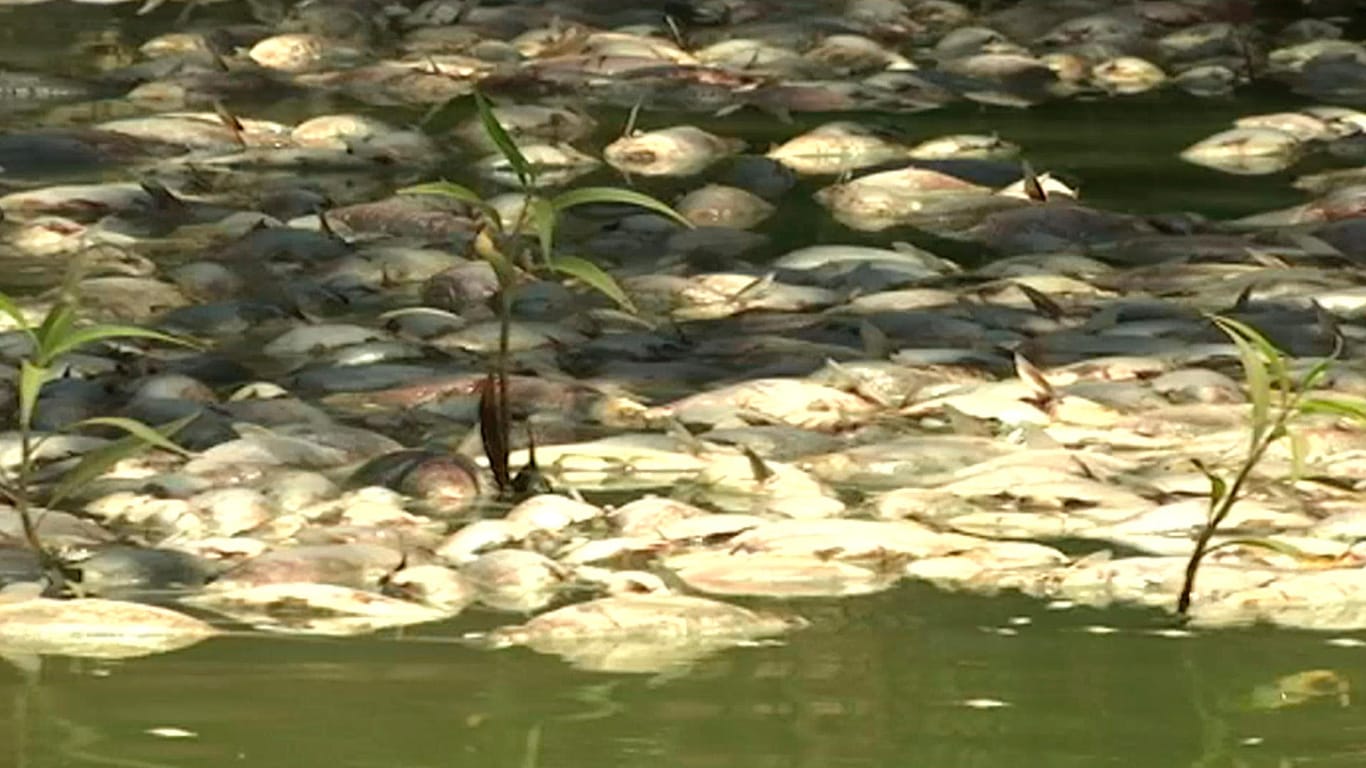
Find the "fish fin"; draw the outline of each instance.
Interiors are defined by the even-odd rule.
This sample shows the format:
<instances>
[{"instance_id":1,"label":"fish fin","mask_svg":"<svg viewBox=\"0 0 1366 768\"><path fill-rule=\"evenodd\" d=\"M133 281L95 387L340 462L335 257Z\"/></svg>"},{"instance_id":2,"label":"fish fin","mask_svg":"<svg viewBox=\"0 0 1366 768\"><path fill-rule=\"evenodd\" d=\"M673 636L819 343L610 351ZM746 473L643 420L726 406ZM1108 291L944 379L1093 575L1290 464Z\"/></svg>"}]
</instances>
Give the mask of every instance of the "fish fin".
<instances>
[{"instance_id":1,"label":"fish fin","mask_svg":"<svg viewBox=\"0 0 1366 768\"><path fill-rule=\"evenodd\" d=\"M1016 287L1020 289L1036 310L1050 319L1057 320L1065 316L1066 311L1050 297L1046 294L1025 283L1015 283Z\"/></svg>"},{"instance_id":2,"label":"fish fin","mask_svg":"<svg viewBox=\"0 0 1366 768\"><path fill-rule=\"evenodd\" d=\"M1022 160L1023 188L1029 199L1040 203L1047 202L1048 196L1038 176L1031 165L1028 160Z\"/></svg>"},{"instance_id":3,"label":"fish fin","mask_svg":"<svg viewBox=\"0 0 1366 768\"><path fill-rule=\"evenodd\" d=\"M320 231L329 238L335 241L344 243L345 241L334 229L331 225L327 217L327 211L321 208L317 211L320 227Z\"/></svg>"},{"instance_id":4,"label":"fish fin","mask_svg":"<svg viewBox=\"0 0 1366 768\"><path fill-rule=\"evenodd\" d=\"M149 179L140 183L141 188L151 197L154 208L161 212L182 211L188 206L159 181Z\"/></svg>"},{"instance_id":5,"label":"fish fin","mask_svg":"<svg viewBox=\"0 0 1366 768\"><path fill-rule=\"evenodd\" d=\"M863 350L868 357L879 360L886 359L891 351L890 340L884 331L868 320L864 319L860 322L859 331Z\"/></svg>"},{"instance_id":6,"label":"fish fin","mask_svg":"<svg viewBox=\"0 0 1366 768\"><path fill-rule=\"evenodd\" d=\"M1034 399L1042 403L1049 403L1055 401L1057 397L1057 392L1047 380L1042 371L1019 350L1014 353L1014 364L1017 375L1030 391Z\"/></svg>"},{"instance_id":7,"label":"fish fin","mask_svg":"<svg viewBox=\"0 0 1366 768\"><path fill-rule=\"evenodd\" d=\"M945 405L942 410L947 419L952 434L960 436L978 436L985 437L993 435L993 430L986 420L976 418L956 408Z\"/></svg>"},{"instance_id":8,"label":"fish fin","mask_svg":"<svg viewBox=\"0 0 1366 768\"><path fill-rule=\"evenodd\" d=\"M668 416L665 423L665 434L681 442L687 450L695 455L700 454L706 450L704 442L688 430L685 425L674 416Z\"/></svg>"},{"instance_id":9,"label":"fish fin","mask_svg":"<svg viewBox=\"0 0 1366 768\"><path fill-rule=\"evenodd\" d=\"M750 447L746 445L738 445L739 449L743 453L747 460L755 481L762 484L776 476L776 474L758 454Z\"/></svg>"},{"instance_id":10,"label":"fish fin","mask_svg":"<svg viewBox=\"0 0 1366 768\"><path fill-rule=\"evenodd\" d=\"M237 117L229 111L221 101L215 100L213 104L215 113L218 118L225 127L232 133L235 143L245 148L247 144L245 137L245 127Z\"/></svg>"}]
</instances>

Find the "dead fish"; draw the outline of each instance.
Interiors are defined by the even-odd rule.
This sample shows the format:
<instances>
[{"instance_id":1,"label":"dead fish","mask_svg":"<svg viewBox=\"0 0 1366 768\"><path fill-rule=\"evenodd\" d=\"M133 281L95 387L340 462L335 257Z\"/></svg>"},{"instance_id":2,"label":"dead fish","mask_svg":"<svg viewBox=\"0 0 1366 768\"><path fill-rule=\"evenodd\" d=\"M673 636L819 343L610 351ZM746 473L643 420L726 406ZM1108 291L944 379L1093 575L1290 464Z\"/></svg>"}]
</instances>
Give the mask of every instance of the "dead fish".
<instances>
[{"instance_id":1,"label":"dead fish","mask_svg":"<svg viewBox=\"0 0 1366 768\"><path fill-rule=\"evenodd\" d=\"M689 451L687 447L671 436L655 433L638 432L621 434L584 442L550 445L538 445L537 452L541 468L556 481L557 487L571 487L583 490L594 488L654 488L669 487L683 480L695 478L707 463ZM528 457L528 451L513 451L509 461L514 465L524 464Z\"/></svg>"},{"instance_id":2,"label":"dead fish","mask_svg":"<svg viewBox=\"0 0 1366 768\"><path fill-rule=\"evenodd\" d=\"M824 481L866 488L889 488L963 468L979 461L985 456L996 455L1012 450L989 438L968 436L934 435L903 437L809 457L800 461L799 465Z\"/></svg>"},{"instance_id":3,"label":"dead fish","mask_svg":"<svg viewBox=\"0 0 1366 768\"><path fill-rule=\"evenodd\" d=\"M1253 709L1278 709L1305 704L1320 699L1330 699L1343 708L1351 705L1351 686L1349 680L1335 671L1326 669L1313 669L1283 676L1269 683L1257 686L1246 698L1247 706Z\"/></svg>"},{"instance_id":4,"label":"dead fish","mask_svg":"<svg viewBox=\"0 0 1366 768\"><path fill-rule=\"evenodd\" d=\"M454 611L385 596L377 593L330 584L294 582L247 586L223 584L213 586L202 593L182 600L187 605L215 612L262 630L296 634L348 636L370 633L380 629L442 620L454 615Z\"/></svg>"},{"instance_id":5,"label":"dead fish","mask_svg":"<svg viewBox=\"0 0 1366 768\"><path fill-rule=\"evenodd\" d=\"M1230 589L1205 600L1195 599L1191 613L1192 621L1199 626L1236 626L1263 622L1282 627L1319 631L1352 631L1366 627L1366 613L1362 609L1366 592L1366 571L1353 567L1288 573L1271 580L1263 579L1260 585L1245 585L1240 589Z\"/></svg>"},{"instance_id":6,"label":"dead fish","mask_svg":"<svg viewBox=\"0 0 1366 768\"><path fill-rule=\"evenodd\" d=\"M37 597L32 599L0 604L0 648L7 653L31 653L105 659L133 658L187 647L219 633L217 629L203 621L167 608L105 599L60 600Z\"/></svg>"},{"instance_id":7,"label":"dead fish","mask_svg":"<svg viewBox=\"0 0 1366 768\"><path fill-rule=\"evenodd\" d=\"M107 183L84 185L62 185L10 193L0 197L0 210L8 214L33 214L44 213L83 218L96 218L115 212L127 212L149 209L153 202L152 197L140 183Z\"/></svg>"},{"instance_id":8,"label":"dead fish","mask_svg":"<svg viewBox=\"0 0 1366 768\"><path fill-rule=\"evenodd\" d=\"M349 488L375 485L394 489L409 497L428 502L445 515L463 508L480 495L479 469L464 456L423 449L406 449L374 457L357 469L347 481Z\"/></svg>"},{"instance_id":9,"label":"dead fish","mask_svg":"<svg viewBox=\"0 0 1366 768\"><path fill-rule=\"evenodd\" d=\"M1173 85L1195 96L1208 98L1227 96L1233 92L1234 87L1245 80L1230 67L1216 64L1191 67L1175 74L1172 78Z\"/></svg>"},{"instance_id":10,"label":"dead fish","mask_svg":"<svg viewBox=\"0 0 1366 768\"><path fill-rule=\"evenodd\" d=\"M752 310L799 311L831 306L841 300L839 295L827 289L787 284L776 281L773 275L760 276L734 273L705 273L686 278L667 276L645 276L624 279L623 284L639 297L642 306L651 307L680 320L719 319Z\"/></svg>"},{"instance_id":11,"label":"dead fish","mask_svg":"<svg viewBox=\"0 0 1366 768\"><path fill-rule=\"evenodd\" d=\"M332 208L321 217L331 226L337 226L352 235L386 234L399 237L438 238L473 232L476 228L475 213L464 204L427 195L396 195L383 199Z\"/></svg>"},{"instance_id":12,"label":"dead fish","mask_svg":"<svg viewBox=\"0 0 1366 768\"><path fill-rule=\"evenodd\" d=\"M355 141L394 133L397 129L375 118L356 114L327 114L309 118L291 129L288 134L291 141L301 146L311 146L345 150Z\"/></svg>"},{"instance_id":13,"label":"dead fish","mask_svg":"<svg viewBox=\"0 0 1366 768\"><path fill-rule=\"evenodd\" d=\"M542 555L527 550L501 549L490 552L460 566L459 572L475 591L480 602L496 609L510 611L526 611L538 609L547 605L571 574L568 568Z\"/></svg>"},{"instance_id":14,"label":"dead fish","mask_svg":"<svg viewBox=\"0 0 1366 768\"><path fill-rule=\"evenodd\" d=\"M806 133L793 138L770 150L766 156L801 174L809 175L842 173L907 157L907 148L867 126L847 121L839 121L822 125Z\"/></svg>"},{"instance_id":15,"label":"dead fish","mask_svg":"<svg viewBox=\"0 0 1366 768\"><path fill-rule=\"evenodd\" d=\"M824 38L814 47L801 54L803 59L817 65L837 77L864 74L882 70L916 70L915 64L904 56L867 37L847 34L834 34Z\"/></svg>"},{"instance_id":16,"label":"dead fish","mask_svg":"<svg viewBox=\"0 0 1366 768\"><path fill-rule=\"evenodd\" d=\"M1144 59L1133 56L1122 56L1098 63L1091 68L1091 79L1099 87L1109 92L1124 95L1142 93L1153 89L1167 80L1166 74L1154 64Z\"/></svg>"},{"instance_id":17,"label":"dead fish","mask_svg":"<svg viewBox=\"0 0 1366 768\"><path fill-rule=\"evenodd\" d=\"M956 158L975 158L988 159L1013 157L1021 151L1019 146L994 135L958 134L934 138L920 143L909 149L907 153L909 157L924 160L934 160Z\"/></svg>"},{"instance_id":18,"label":"dead fish","mask_svg":"<svg viewBox=\"0 0 1366 768\"><path fill-rule=\"evenodd\" d=\"M480 519L464 525L445 539L434 553L443 561L455 566L460 566L475 560L485 552L496 550L518 541L530 533L523 525L502 520L488 519Z\"/></svg>"},{"instance_id":19,"label":"dead fish","mask_svg":"<svg viewBox=\"0 0 1366 768\"><path fill-rule=\"evenodd\" d=\"M145 140L154 140L198 150L230 150L245 146L264 147L285 146L290 140L290 128L279 123L233 117L226 124L223 117L214 113L170 113L152 116L121 119L97 124L98 129Z\"/></svg>"},{"instance_id":20,"label":"dead fish","mask_svg":"<svg viewBox=\"0 0 1366 768\"><path fill-rule=\"evenodd\" d=\"M807 246L786 253L774 261L773 266L781 269L813 272L834 267L857 267L867 265L891 264L909 271L918 271L925 277L956 272L960 269L952 262L909 244L897 242L890 249L846 244L827 244Z\"/></svg>"},{"instance_id":21,"label":"dead fish","mask_svg":"<svg viewBox=\"0 0 1366 768\"><path fill-rule=\"evenodd\" d=\"M887 589L894 584L899 576L879 572L875 569L810 555L795 555L764 553L739 553L705 550L667 558L663 565L690 588L709 595L744 595L783 598L824 597L870 594Z\"/></svg>"},{"instance_id":22,"label":"dead fish","mask_svg":"<svg viewBox=\"0 0 1366 768\"><path fill-rule=\"evenodd\" d=\"M772 204L742 189L716 184L711 184L686 194L676 205L676 210L695 225L701 227L709 226L748 229L758 225L770 216L776 209Z\"/></svg>"},{"instance_id":23,"label":"dead fish","mask_svg":"<svg viewBox=\"0 0 1366 768\"><path fill-rule=\"evenodd\" d=\"M697 50L694 54L699 62L705 65L737 72L775 76L797 77L806 74L810 68L806 60L791 48L756 38L737 38L719 41Z\"/></svg>"},{"instance_id":24,"label":"dead fish","mask_svg":"<svg viewBox=\"0 0 1366 768\"><path fill-rule=\"evenodd\" d=\"M318 35L307 33L287 33L269 37L256 43L246 54L251 60L263 67L288 73L300 73L356 64L364 58L360 50L347 47Z\"/></svg>"},{"instance_id":25,"label":"dead fish","mask_svg":"<svg viewBox=\"0 0 1366 768\"><path fill-rule=\"evenodd\" d=\"M475 599L475 590L457 570L438 565L428 564L407 567L394 573L384 584L385 593L442 610L449 615L456 614Z\"/></svg>"},{"instance_id":26,"label":"dead fish","mask_svg":"<svg viewBox=\"0 0 1366 768\"><path fill-rule=\"evenodd\" d=\"M978 210L983 199L989 197L989 190L967 181L931 170L911 166L905 168L874 173L843 183L828 186L818 191L814 197L839 221L849 227L863 231L877 231L925 219L933 219L944 213L967 208ZM1011 205L1007 202L997 205Z\"/></svg>"},{"instance_id":27,"label":"dead fish","mask_svg":"<svg viewBox=\"0 0 1366 768\"><path fill-rule=\"evenodd\" d=\"M1295 162L1302 148L1302 142L1293 134L1270 127L1243 127L1218 133L1188 147L1179 154L1183 160L1230 173L1249 175L1259 175L1283 170Z\"/></svg>"},{"instance_id":28,"label":"dead fish","mask_svg":"<svg viewBox=\"0 0 1366 768\"><path fill-rule=\"evenodd\" d=\"M962 550L983 541L974 537L951 533L941 533L921 524L909 521L886 521L839 519L774 520L740 534L730 541L732 551L746 553L764 553L813 556L842 561L875 563L888 558L938 556Z\"/></svg>"},{"instance_id":29,"label":"dead fish","mask_svg":"<svg viewBox=\"0 0 1366 768\"><path fill-rule=\"evenodd\" d=\"M1234 125L1238 128L1268 128L1290 134L1303 142L1330 140L1336 136L1336 132L1332 129L1327 121L1308 114L1295 112L1274 113L1244 116L1235 120Z\"/></svg>"},{"instance_id":30,"label":"dead fish","mask_svg":"<svg viewBox=\"0 0 1366 768\"><path fill-rule=\"evenodd\" d=\"M398 568L404 559L401 553L389 547L359 543L299 546L276 549L241 563L225 574L215 583L226 587L230 584L240 586L303 582L332 584L362 589L378 586L384 578Z\"/></svg>"},{"instance_id":31,"label":"dead fish","mask_svg":"<svg viewBox=\"0 0 1366 768\"><path fill-rule=\"evenodd\" d=\"M724 636L737 640L780 633L802 625L792 619L757 613L740 607L704 598L679 595L620 595L572 605L541 615L520 626L496 630L488 639L498 647L521 644L533 647L553 645L556 640L603 638L636 638L668 643L710 636Z\"/></svg>"},{"instance_id":32,"label":"dead fish","mask_svg":"<svg viewBox=\"0 0 1366 768\"><path fill-rule=\"evenodd\" d=\"M737 153L744 147L744 143L738 140L719 137L693 126L684 125L639 134L614 141L604 149L604 157L608 164L625 173L653 176L690 176L700 172L720 158Z\"/></svg>"},{"instance_id":33,"label":"dead fish","mask_svg":"<svg viewBox=\"0 0 1366 768\"><path fill-rule=\"evenodd\" d=\"M801 619L757 612L700 597L673 595L638 595L626 594L599 599L562 608L540 615L521 626L498 629L488 635L484 641L496 648L522 644L538 652L558 655L575 667L589 670L628 673L657 673L681 668L704 657L756 639L777 635L806 625Z\"/></svg>"},{"instance_id":34,"label":"dead fish","mask_svg":"<svg viewBox=\"0 0 1366 768\"><path fill-rule=\"evenodd\" d=\"M562 144L532 144L519 147L527 162L537 170L532 180L536 187L549 187L563 185L591 171L599 165L599 161L569 145ZM474 166L479 173L505 186L517 188L521 186L521 182L509 161L502 154L494 154L477 161Z\"/></svg>"},{"instance_id":35,"label":"dead fish","mask_svg":"<svg viewBox=\"0 0 1366 768\"><path fill-rule=\"evenodd\" d=\"M519 146L533 144L571 144L587 137L596 128L596 122L589 116L558 106L532 104L515 104L505 103L493 107L493 115L508 134ZM464 141L481 150L493 152L498 150L477 118L462 123L454 132Z\"/></svg>"},{"instance_id":36,"label":"dead fish","mask_svg":"<svg viewBox=\"0 0 1366 768\"><path fill-rule=\"evenodd\" d=\"M645 411L645 418L676 418L686 423L716 424L745 417L809 429L832 430L858 423L870 417L877 408L875 404L856 395L832 388L795 379L772 378L751 380L686 397L669 404Z\"/></svg>"},{"instance_id":37,"label":"dead fish","mask_svg":"<svg viewBox=\"0 0 1366 768\"><path fill-rule=\"evenodd\" d=\"M983 242L1005 253L1035 253L1063 250L1081 245L1097 246L1152 232L1152 227L1142 218L1081 206L1060 195L1055 201L1032 205L1016 205L1009 209L990 213L963 234L969 238Z\"/></svg>"}]
</instances>

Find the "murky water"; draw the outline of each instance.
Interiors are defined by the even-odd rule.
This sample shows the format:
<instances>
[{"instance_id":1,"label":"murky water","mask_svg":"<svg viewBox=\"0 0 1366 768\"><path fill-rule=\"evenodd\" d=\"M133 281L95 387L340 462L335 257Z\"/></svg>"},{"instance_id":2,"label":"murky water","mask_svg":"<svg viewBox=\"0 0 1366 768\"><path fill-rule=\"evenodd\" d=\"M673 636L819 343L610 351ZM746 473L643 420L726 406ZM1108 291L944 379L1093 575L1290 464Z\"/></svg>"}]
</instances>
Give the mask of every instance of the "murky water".
<instances>
[{"instance_id":1,"label":"murky water","mask_svg":"<svg viewBox=\"0 0 1366 768\"><path fill-rule=\"evenodd\" d=\"M954 596L923 587L909 587L876 597L790 604L815 622L782 645L731 650L672 676L615 676L576 671L557 660L517 649L489 655L451 642L459 626L365 639L226 638L157 658L115 664L50 660L30 679L9 668L2 672L3 761L15 766L441 766L460 765L597 766L677 765L738 766L1353 766L1366 759L1366 731L1355 698L1332 695L1278 707L1274 679L1312 669L1331 669L1348 682L1364 679L1363 650L1330 646L1322 636L1252 631L1169 638L1151 633L1166 626L1155 614L1045 609L1037 601ZM194 735L181 738L156 735L155 729L182 729Z\"/></svg>"},{"instance_id":2,"label":"murky water","mask_svg":"<svg viewBox=\"0 0 1366 768\"><path fill-rule=\"evenodd\" d=\"M560 660L519 649L490 653L462 645L459 635L506 619L476 612L448 625L342 641L250 635L223 638L159 657L121 662L19 659L0 667L0 764L17 766L527 766L937 766L1352 766L1366 763L1366 726L1350 687L1366 680L1366 652L1341 638L1281 631L1225 631L1176 636L1164 614L1051 608L1036 600L955 595L912 584L878 596L765 605L808 617L813 625L778 642L730 650L668 675L612 675L575 670ZM854 116L916 138L956 132L996 133L1027 148L1034 165L1079 178L1088 201L1100 208L1149 212L1189 210L1224 219L1298 202L1303 197L1276 180L1249 184L1177 160L1176 151L1248 112L1298 104L1280 91L1250 89L1234 103L1167 95L1102 102L1073 101L1027 111L961 105L927 114ZM131 38L174 17L175 9L134 21L129 8L53 7L0 9L0 63L78 76L85 61L53 52L77 45L93 56L104 40L90 30L120 29ZM813 242L888 242L914 233L852 234L816 211L807 188L760 230L774 236L774 252ZM825 118L804 115L797 126L777 126L768 115L745 112L697 124L760 146ZM1275 681L1310 670L1331 670L1347 688L1302 700ZM239 105L258 117L292 117L317 109L287 102ZM604 138L621 128L625 112L597 112ZM939 243L935 251L969 262L977 255L967 246ZM0 128L27 125L30 113L0 114ZM678 189L646 182L641 189L666 197ZM669 115L645 115L641 127L670 124ZM620 180L606 171L584 182ZM456 163L451 177L468 179Z\"/></svg>"}]
</instances>

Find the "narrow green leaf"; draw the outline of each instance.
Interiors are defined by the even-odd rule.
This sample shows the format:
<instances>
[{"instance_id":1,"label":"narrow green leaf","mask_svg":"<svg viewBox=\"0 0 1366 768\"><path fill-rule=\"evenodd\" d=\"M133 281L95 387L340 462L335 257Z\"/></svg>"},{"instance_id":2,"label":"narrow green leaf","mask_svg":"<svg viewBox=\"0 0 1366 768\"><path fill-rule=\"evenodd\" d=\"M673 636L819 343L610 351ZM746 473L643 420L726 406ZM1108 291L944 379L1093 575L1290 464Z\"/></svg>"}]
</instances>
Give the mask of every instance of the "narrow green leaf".
<instances>
[{"instance_id":1,"label":"narrow green leaf","mask_svg":"<svg viewBox=\"0 0 1366 768\"><path fill-rule=\"evenodd\" d=\"M77 422L71 425L69 429L78 429L89 426L106 426L119 429L142 440L150 445L187 457L192 456L192 452L187 450L168 439L160 432L142 422L132 419L120 417L92 417Z\"/></svg>"},{"instance_id":2,"label":"narrow green leaf","mask_svg":"<svg viewBox=\"0 0 1366 768\"><path fill-rule=\"evenodd\" d=\"M42 388L51 375L50 369L35 364L28 360L22 360L19 383L19 422L22 427L32 426L32 419Z\"/></svg>"},{"instance_id":3,"label":"narrow green leaf","mask_svg":"<svg viewBox=\"0 0 1366 768\"><path fill-rule=\"evenodd\" d=\"M7 295L0 293L0 311L7 315L14 320L18 328L24 332L36 342L36 338L30 325L19 306Z\"/></svg>"},{"instance_id":4,"label":"narrow green leaf","mask_svg":"<svg viewBox=\"0 0 1366 768\"><path fill-rule=\"evenodd\" d=\"M429 195L447 197L466 203L475 207L488 218L501 232L505 227L496 209L490 205L479 195L469 188L452 182L443 180L438 182L432 182L411 186L397 190L397 194L421 195Z\"/></svg>"},{"instance_id":5,"label":"narrow green leaf","mask_svg":"<svg viewBox=\"0 0 1366 768\"><path fill-rule=\"evenodd\" d=\"M554 256L549 265L555 270L578 280L611 299L624 309L634 314L638 314L638 309L617 282L607 273L595 264L583 258L572 256Z\"/></svg>"},{"instance_id":6,"label":"narrow green leaf","mask_svg":"<svg viewBox=\"0 0 1366 768\"><path fill-rule=\"evenodd\" d=\"M534 196L528 201L529 211L539 242L543 263L550 264L553 256L554 240L558 216L558 212L551 202L540 196Z\"/></svg>"},{"instance_id":7,"label":"narrow green leaf","mask_svg":"<svg viewBox=\"0 0 1366 768\"><path fill-rule=\"evenodd\" d=\"M473 94L478 114L485 132L511 166L518 178L520 184L524 189L533 186L535 172L533 167L504 128L498 121L491 104L481 92L475 90Z\"/></svg>"},{"instance_id":8,"label":"narrow green leaf","mask_svg":"<svg viewBox=\"0 0 1366 768\"><path fill-rule=\"evenodd\" d=\"M1288 432L1291 457L1291 482L1297 482L1303 478L1305 473L1308 445L1306 439L1301 431L1296 430Z\"/></svg>"},{"instance_id":9,"label":"narrow green leaf","mask_svg":"<svg viewBox=\"0 0 1366 768\"><path fill-rule=\"evenodd\" d=\"M1366 424L1366 400L1337 397L1331 398L1318 397L1302 400L1299 404L1300 412L1312 414L1325 414L1344 417Z\"/></svg>"},{"instance_id":10,"label":"narrow green leaf","mask_svg":"<svg viewBox=\"0 0 1366 768\"><path fill-rule=\"evenodd\" d=\"M47 504L53 507L68 496L86 486L120 461L140 454L150 449L154 445L135 434L134 433L88 453L71 469L63 474L61 478L51 489ZM192 414L154 429L164 439L169 439L196 418L199 414Z\"/></svg>"},{"instance_id":11,"label":"narrow green leaf","mask_svg":"<svg viewBox=\"0 0 1366 768\"><path fill-rule=\"evenodd\" d=\"M1238 546L1262 549L1291 557L1298 561L1305 562L1320 562L1326 559L1322 556L1311 553L1285 542L1263 538L1237 538L1223 541L1208 548L1204 554L1208 555L1219 550Z\"/></svg>"},{"instance_id":12,"label":"narrow green leaf","mask_svg":"<svg viewBox=\"0 0 1366 768\"><path fill-rule=\"evenodd\" d=\"M1215 473L1202 461L1198 459L1192 459L1192 462L1196 467L1206 478L1210 484L1210 516L1213 517L1214 509L1224 497L1228 490L1226 481Z\"/></svg>"},{"instance_id":13,"label":"narrow green leaf","mask_svg":"<svg viewBox=\"0 0 1366 768\"><path fill-rule=\"evenodd\" d=\"M418 129L430 136L437 136L448 132L469 114L469 110L464 94L435 105L430 108L418 122Z\"/></svg>"},{"instance_id":14,"label":"narrow green leaf","mask_svg":"<svg viewBox=\"0 0 1366 768\"><path fill-rule=\"evenodd\" d=\"M1302 376L1297 384L1297 391L1303 393L1315 389L1323 380L1336 362L1336 358L1330 357L1319 361Z\"/></svg>"},{"instance_id":15,"label":"narrow green leaf","mask_svg":"<svg viewBox=\"0 0 1366 768\"><path fill-rule=\"evenodd\" d=\"M44 350L38 362L43 365L47 365L61 355L91 343L113 339L132 338L142 338L196 348L200 346L196 341L155 330L136 326L113 324L99 324L74 330L57 339Z\"/></svg>"},{"instance_id":16,"label":"narrow green leaf","mask_svg":"<svg viewBox=\"0 0 1366 768\"><path fill-rule=\"evenodd\" d=\"M56 343L69 334L76 315L76 310L74 305L64 302L59 302L52 307L35 333L37 345L36 359L50 363L52 357L48 352Z\"/></svg>"},{"instance_id":17,"label":"narrow green leaf","mask_svg":"<svg viewBox=\"0 0 1366 768\"><path fill-rule=\"evenodd\" d=\"M1214 321L1237 348L1246 379L1252 406L1252 432L1251 441L1253 446L1257 446L1270 424L1269 416L1271 393L1271 382L1266 363L1258 351L1242 332L1239 326L1248 328L1243 324L1220 317L1215 317Z\"/></svg>"},{"instance_id":18,"label":"narrow green leaf","mask_svg":"<svg viewBox=\"0 0 1366 768\"><path fill-rule=\"evenodd\" d=\"M1285 360L1285 355L1259 331L1248 324L1219 315L1215 321L1225 333L1235 332L1253 346L1260 354L1275 385L1284 393L1288 393L1293 385Z\"/></svg>"},{"instance_id":19,"label":"narrow green leaf","mask_svg":"<svg viewBox=\"0 0 1366 768\"><path fill-rule=\"evenodd\" d=\"M631 190L609 187L584 187L563 192L552 199L551 203L558 212L577 206L589 204L626 204L644 208L669 217L687 227L691 228L693 224L668 205L648 195Z\"/></svg>"}]
</instances>

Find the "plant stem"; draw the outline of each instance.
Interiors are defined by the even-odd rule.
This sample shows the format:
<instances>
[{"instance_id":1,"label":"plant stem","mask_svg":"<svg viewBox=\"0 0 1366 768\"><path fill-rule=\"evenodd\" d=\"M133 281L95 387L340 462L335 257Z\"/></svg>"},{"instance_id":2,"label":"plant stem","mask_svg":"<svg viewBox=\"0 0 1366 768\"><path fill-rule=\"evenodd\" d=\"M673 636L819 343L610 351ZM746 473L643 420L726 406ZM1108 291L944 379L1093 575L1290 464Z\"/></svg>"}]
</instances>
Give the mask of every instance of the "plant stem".
<instances>
[{"instance_id":1,"label":"plant stem","mask_svg":"<svg viewBox=\"0 0 1366 768\"><path fill-rule=\"evenodd\" d=\"M510 409L508 399L508 380L511 310L510 285L501 286L499 312L500 318L499 345L495 368L496 385L498 389L497 406L497 425L503 446L510 446ZM506 457L506 447L503 452Z\"/></svg>"},{"instance_id":2,"label":"plant stem","mask_svg":"<svg viewBox=\"0 0 1366 768\"><path fill-rule=\"evenodd\" d=\"M1266 432L1255 445L1250 448L1249 453L1232 483L1218 501L1208 522L1198 535L1194 550L1186 566L1183 585L1177 604L1177 614L1183 617L1187 615L1191 604L1196 574L1213 536L1240 497L1242 489L1254 469L1275 440L1282 435L1290 411L1282 410L1274 427Z\"/></svg>"},{"instance_id":3,"label":"plant stem","mask_svg":"<svg viewBox=\"0 0 1366 768\"><path fill-rule=\"evenodd\" d=\"M15 491L14 502L15 509L20 519L24 535L29 545L41 558L46 559L45 552L37 532L37 527L32 517L29 494L31 483L32 461L32 445L31 426L27 419L20 418L19 422L21 458Z\"/></svg>"}]
</instances>

